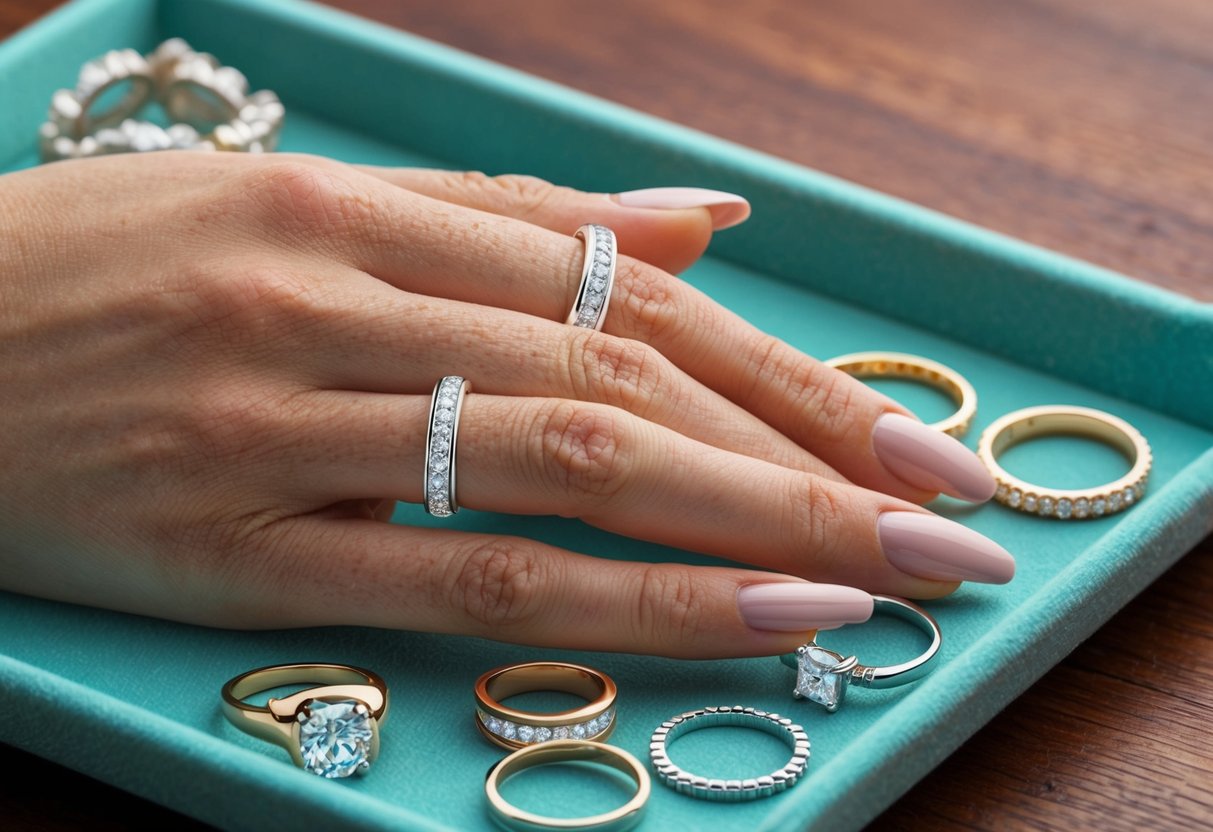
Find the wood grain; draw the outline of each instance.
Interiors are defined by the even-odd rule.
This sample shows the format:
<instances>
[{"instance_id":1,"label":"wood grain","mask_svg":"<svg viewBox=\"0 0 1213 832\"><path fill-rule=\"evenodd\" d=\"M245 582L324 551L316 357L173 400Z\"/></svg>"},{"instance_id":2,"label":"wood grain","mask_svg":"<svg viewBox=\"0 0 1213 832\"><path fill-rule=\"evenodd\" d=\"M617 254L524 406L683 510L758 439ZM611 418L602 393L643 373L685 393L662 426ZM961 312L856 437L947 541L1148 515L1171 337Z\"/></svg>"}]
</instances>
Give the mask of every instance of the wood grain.
<instances>
[{"instance_id":1,"label":"wood grain","mask_svg":"<svg viewBox=\"0 0 1213 832\"><path fill-rule=\"evenodd\" d=\"M1203 300L1213 300L1213 5L1201 0L1101 0L904 0L866 3L691 0L588 2L581 0L460 0L333 0L342 7L590 92L799 162ZM1213 539L1205 541L885 813L873 827L902 830L1022 829L1192 829L1213 826ZM22 774L0 783L0 813L13 829L119 828L144 822L189 829L186 819L27 755L16 754ZM49 0L0 0L0 35L56 4ZM88 800L64 804L57 796L76 788L91 789Z\"/></svg>"}]
</instances>

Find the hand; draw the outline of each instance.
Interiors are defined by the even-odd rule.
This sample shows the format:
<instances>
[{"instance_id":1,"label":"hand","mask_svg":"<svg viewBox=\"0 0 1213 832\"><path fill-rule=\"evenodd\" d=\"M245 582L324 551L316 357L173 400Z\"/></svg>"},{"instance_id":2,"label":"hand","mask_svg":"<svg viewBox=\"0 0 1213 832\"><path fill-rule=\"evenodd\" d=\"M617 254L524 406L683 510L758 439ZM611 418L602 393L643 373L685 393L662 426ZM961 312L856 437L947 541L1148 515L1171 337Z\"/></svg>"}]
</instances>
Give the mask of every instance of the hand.
<instances>
[{"instance_id":1,"label":"hand","mask_svg":"<svg viewBox=\"0 0 1213 832\"><path fill-rule=\"evenodd\" d=\"M21 592L215 626L256 627L352 624L464 633L536 644L694 656L771 654L793 648L812 629L866 619L872 601L860 588L926 599L947 594L962 580L1009 581L1014 561L996 543L916 506L940 490L972 500L989 499L994 485L964 446L912 420L899 405L759 332L669 273L695 261L716 225L739 219L748 209L736 198L690 194L702 207L655 209L687 193L583 194L526 178L350 166L316 157L167 152L56 163L0 178L0 386L6 401L0 416L0 586ZM770 571L605 561L521 539L390 525L393 500L419 502L429 390L448 373L472 379L459 437L459 502L469 509L574 516L611 531L730 558ZM615 229L623 254L603 333L564 325L580 275L581 245L570 232L589 220Z\"/></svg>"}]
</instances>

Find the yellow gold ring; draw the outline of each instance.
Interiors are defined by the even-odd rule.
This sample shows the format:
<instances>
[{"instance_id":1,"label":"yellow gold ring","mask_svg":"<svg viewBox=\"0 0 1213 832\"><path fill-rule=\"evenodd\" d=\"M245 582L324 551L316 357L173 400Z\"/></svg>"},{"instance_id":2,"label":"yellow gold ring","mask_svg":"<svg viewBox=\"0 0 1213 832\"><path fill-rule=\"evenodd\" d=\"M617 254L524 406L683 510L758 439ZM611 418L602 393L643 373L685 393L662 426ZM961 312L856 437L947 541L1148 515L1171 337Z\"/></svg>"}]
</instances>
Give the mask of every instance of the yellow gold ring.
<instances>
[{"instance_id":1,"label":"yellow gold ring","mask_svg":"<svg viewBox=\"0 0 1213 832\"><path fill-rule=\"evenodd\" d=\"M957 410L950 416L931 425L942 432L958 438L964 435L970 427L977 411L977 396L974 388L961 374L943 364L915 355L891 352L859 352L836 357L823 363L858 378L889 377L916 381L939 389L948 395L957 406Z\"/></svg>"},{"instance_id":2,"label":"yellow gold ring","mask_svg":"<svg viewBox=\"0 0 1213 832\"><path fill-rule=\"evenodd\" d=\"M643 765L631 754L619 748L597 742L574 740L559 740L522 748L504 758L491 769L486 780L485 789L493 819L503 829L519 832L537 832L541 830L592 830L596 832L624 832L640 822L651 793L651 780ZM592 762L619 770L632 779L637 789L636 794L623 806L599 815L575 818L559 818L542 816L519 809L506 801L500 794L499 787L509 777L531 767L562 762Z\"/></svg>"},{"instance_id":3,"label":"yellow gold ring","mask_svg":"<svg viewBox=\"0 0 1213 832\"><path fill-rule=\"evenodd\" d=\"M490 742L511 750L556 740L605 740L615 729L616 685L605 673L582 665L560 662L533 662L508 665L485 673L475 682L476 726ZM550 713L529 712L503 706L500 701L519 694L535 691L555 691L571 693L587 700L587 705L575 709Z\"/></svg>"},{"instance_id":4,"label":"yellow gold ring","mask_svg":"<svg viewBox=\"0 0 1213 832\"><path fill-rule=\"evenodd\" d=\"M1003 416L985 429L979 441L978 455L998 483L995 500L1014 509L1036 515L1064 519L1088 519L1116 513L1135 505L1144 495L1152 462L1150 447L1143 435L1124 420L1100 410L1072 406L1049 405L1022 409ZM997 457L1009 447L1034 437L1055 434L1067 434L1093 438L1112 446L1125 455L1131 465L1130 472L1115 481L1094 488L1070 490L1044 488L1012 476L997 461Z\"/></svg>"},{"instance_id":5,"label":"yellow gold ring","mask_svg":"<svg viewBox=\"0 0 1213 832\"><path fill-rule=\"evenodd\" d=\"M325 778L342 778L367 772L379 752L379 727L387 719L388 691L384 680L370 671L352 666L331 664L284 664L251 670L228 681L222 689L222 707L226 718L242 731L285 748L297 766ZM278 687L313 683L321 683L281 699L270 697L265 706L246 703L246 698Z\"/></svg>"}]
</instances>

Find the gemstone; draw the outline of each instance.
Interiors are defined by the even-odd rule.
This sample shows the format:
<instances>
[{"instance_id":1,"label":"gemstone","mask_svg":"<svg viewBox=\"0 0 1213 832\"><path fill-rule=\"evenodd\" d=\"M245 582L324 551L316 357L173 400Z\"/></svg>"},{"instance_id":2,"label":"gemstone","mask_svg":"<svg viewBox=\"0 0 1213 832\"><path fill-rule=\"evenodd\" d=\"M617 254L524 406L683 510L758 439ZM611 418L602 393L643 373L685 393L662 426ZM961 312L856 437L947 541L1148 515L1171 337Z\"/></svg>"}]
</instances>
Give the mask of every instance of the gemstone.
<instances>
[{"instance_id":1,"label":"gemstone","mask_svg":"<svg viewBox=\"0 0 1213 832\"><path fill-rule=\"evenodd\" d=\"M998 501L1005 501L1009 493L1009 487L1005 484L999 484L997 488L995 496Z\"/></svg>"},{"instance_id":2,"label":"gemstone","mask_svg":"<svg viewBox=\"0 0 1213 832\"><path fill-rule=\"evenodd\" d=\"M583 723L579 723L571 726L571 736L577 739L584 739L587 734L586 725Z\"/></svg>"},{"instance_id":3,"label":"gemstone","mask_svg":"<svg viewBox=\"0 0 1213 832\"><path fill-rule=\"evenodd\" d=\"M1122 496L1121 492L1114 492L1108 496L1108 508L1110 512L1118 511L1122 506Z\"/></svg>"},{"instance_id":4,"label":"gemstone","mask_svg":"<svg viewBox=\"0 0 1213 832\"><path fill-rule=\"evenodd\" d=\"M444 440L432 442L431 449L431 455L432 461L440 465L445 465L445 459L449 453L449 442Z\"/></svg>"},{"instance_id":5,"label":"gemstone","mask_svg":"<svg viewBox=\"0 0 1213 832\"><path fill-rule=\"evenodd\" d=\"M440 491L446 487L447 482L445 476L438 474L433 474L429 480L429 484L432 491Z\"/></svg>"},{"instance_id":6,"label":"gemstone","mask_svg":"<svg viewBox=\"0 0 1213 832\"><path fill-rule=\"evenodd\" d=\"M456 405L456 397L445 393L439 397L438 402L439 407L451 409Z\"/></svg>"},{"instance_id":7,"label":"gemstone","mask_svg":"<svg viewBox=\"0 0 1213 832\"><path fill-rule=\"evenodd\" d=\"M513 739L516 735L517 727L512 722L503 720L501 723L500 735L507 739Z\"/></svg>"},{"instance_id":8,"label":"gemstone","mask_svg":"<svg viewBox=\"0 0 1213 832\"><path fill-rule=\"evenodd\" d=\"M1045 496L1039 499L1039 514L1043 516L1049 516L1053 514L1056 502L1053 498Z\"/></svg>"},{"instance_id":9,"label":"gemstone","mask_svg":"<svg viewBox=\"0 0 1213 832\"><path fill-rule=\"evenodd\" d=\"M552 739L553 734L550 728L544 727L540 727L535 730L534 739L535 742L545 742Z\"/></svg>"},{"instance_id":10,"label":"gemstone","mask_svg":"<svg viewBox=\"0 0 1213 832\"><path fill-rule=\"evenodd\" d=\"M1063 498L1057 501L1056 513L1059 518L1064 519L1068 519L1072 516L1073 510L1073 502L1067 498Z\"/></svg>"},{"instance_id":11,"label":"gemstone","mask_svg":"<svg viewBox=\"0 0 1213 832\"><path fill-rule=\"evenodd\" d=\"M435 421L440 424L447 424L453 421L454 413L452 409L448 408L438 408L435 413Z\"/></svg>"},{"instance_id":12,"label":"gemstone","mask_svg":"<svg viewBox=\"0 0 1213 832\"><path fill-rule=\"evenodd\" d=\"M831 710L836 709L842 700L846 678L845 674L832 672L841 663L841 656L810 643L798 651L798 671L795 692L801 696L818 703Z\"/></svg>"},{"instance_id":13,"label":"gemstone","mask_svg":"<svg viewBox=\"0 0 1213 832\"><path fill-rule=\"evenodd\" d=\"M593 276L597 278L605 278L609 273L609 267L600 263L594 266L593 272Z\"/></svg>"},{"instance_id":14,"label":"gemstone","mask_svg":"<svg viewBox=\"0 0 1213 832\"><path fill-rule=\"evenodd\" d=\"M1126 488L1123 492L1123 502L1126 507L1132 505L1136 499L1136 494L1132 488Z\"/></svg>"},{"instance_id":15,"label":"gemstone","mask_svg":"<svg viewBox=\"0 0 1213 832\"><path fill-rule=\"evenodd\" d=\"M500 734L502 729L502 721L494 717L489 717L485 723L487 728L491 733Z\"/></svg>"},{"instance_id":16,"label":"gemstone","mask_svg":"<svg viewBox=\"0 0 1213 832\"><path fill-rule=\"evenodd\" d=\"M1007 504L1013 508L1017 508L1020 506L1022 499L1022 493L1017 489L1012 489L1007 499Z\"/></svg>"},{"instance_id":17,"label":"gemstone","mask_svg":"<svg viewBox=\"0 0 1213 832\"><path fill-rule=\"evenodd\" d=\"M1023 500L1023 507L1025 511L1033 513L1037 511L1038 505L1038 500L1036 496L1032 494L1027 494Z\"/></svg>"},{"instance_id":18,"label":"gemstone","mask_svg":"<svg viewBox=\"0 0 1213 832\"><path fill-rule=\"evenodd\" d=\"M306 714L301 714L299 733L300 750L306 770L326 778L342 778L350 776L368 765L373 735L372 718L364 704L355 699L332 702L313 700L308 704Z\"/></svg>"},{"instance_id":19,"label":"gemstone","mask_svg":"<svg viewBox=\"0 0 1213 832\"><path fill-rule=\"evenodd\" d=\"M517 729L517 737L520 741L530 743L534 737L535 731L534 726L527 725L519 725Z\"/></svg>"},{"instance_id":20,"label":"gemstone","mask_svg":"<svg viewBox=\"0 0 1213 832\"><path fill-rule=\"evenodd\" d=\"M608 253L600 251L596 255L596 262L603 264L610 264L610 257Z\"/></svg>"},{"instance_id":21,"label":"gemstone","mask_svg":"<svg viewBox=\"0 0 1213 832\"><path fill-rule=\"evenodd\" d=\"M1107 502L1104 497L1099 497L1094 499L1091 505L1092 514L1095 516L1101 516L1105 514L1107 509Z\"/></svg>"},{"instance_id":22,"label":"gemstone","mask_svg":"<svg viewBox=\"0 0 1213 832\"><path fill-rule=\"evenodd\" d=\"M552 730L552 738L557 740L564 739L568 739L571 735L570 726L558 726Z\"/></svg>"},{"instance_id":23,"label":"gemstone","mask_svg":"<svg viewBox=\"0 0 1213 832\"><path fill-rule=\"evenodd\" d=\"M1077 518L1086 518L1090 513L1091 507L1090 500L1086 498L1080 498L1075 501L1074 508L1074 513Z\"/></svg>"}]
</instances>

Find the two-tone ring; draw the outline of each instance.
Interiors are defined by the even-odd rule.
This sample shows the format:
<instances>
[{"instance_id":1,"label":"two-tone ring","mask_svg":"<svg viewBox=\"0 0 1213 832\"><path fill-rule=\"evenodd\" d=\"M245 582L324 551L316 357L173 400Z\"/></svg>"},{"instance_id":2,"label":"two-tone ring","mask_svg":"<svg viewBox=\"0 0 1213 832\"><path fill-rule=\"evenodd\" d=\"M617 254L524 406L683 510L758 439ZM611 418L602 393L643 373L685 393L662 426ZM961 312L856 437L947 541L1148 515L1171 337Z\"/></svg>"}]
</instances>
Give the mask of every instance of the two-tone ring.
<instances>
[{"instance_id":1,"label":"two-tone ring","mask_svg":"<svg viewBox=\"0 0 1213 832\"><path fill-rule=\"evenodd\" d=\"M907 600L891 596L873 595L874 612L892 615L914 624L930 638L929 646L918 656L906 662L894 665L873 667L860 664L854 655L847 657L811 642L798 648L795 653L782 656L781 661L798 671L793 696L820 704L832 714L842 704L849 686L877 689L888 689L917 681L933 670L942 644L942 635L937 622L927 611Z\"/></svg>"},{"instance_id":2,"label":"two-tone ring","mask_svg":"<svg viewBox=\"0 0 1213 832\"><path fill-rule=\"evenodd\" d=\"M957 409L946 418L932 424L935 429L957 438L963 436L971 426L977 412L977 394L971 383L958 372L947 366L920 356L893 352L859 352L836 357L824 362L828 366L833 367L857 378L891 377L919 382L940 390L950 397Z\"/></svg>"},{"instance_id":3,"label":"two-tone ring","mask_svg":"<svg viewBox=\"0 0 1213 832\"><path fill-rule=\"evenodd\" d=\"M597 330L601 330L610 300L616 270L617 244L615 234L603 225L588 224L580 227L574 235L584 242L584 255L581 279L573 306L566 320L566 324Z\"/></svg>"},{"instance_id":4,"label":"two-tone ring","mask_svg":"<svg viewBox=\"0 0 1213 832\"><path fill-rule=\"evenodd\" d=\"M531 662L507 665L484 673L475 684L476 726L487 740L503 748L514 749L551 741L568 739L602 741L609 737L615 727L616 685L607 675L590 667L564 662ZM570 693L587 700L587 705L574 709L550 713L524 711L503 705L500 701L519 694L536 691L554 691Z\"/></svg>"},{"instance_id":5,"label":"two-tone ring","mask_svg":"<svg viewBox=\"0 0 1213 832\"><path fill-rule=\"evenodd\" d=\"M242 731L285 748L297 766L322 777L333 779L365 774L379 754L379 728L386 719L388 711L388 689L383 679L371 671L347 665L329 664L287 664L257 668L227 681L221 692L223 713L229 721ZM300 684L316 685L281 699L270 697L265 705L253 705L243 700L256 694L279 687Z\"/></svg>"},{"instance_id":6,"label":"two-tone ring","mask_svg":"<svg viewBox=\"0 0 1213 832\"><path fill-rule=\"evenodd\" d=\"M447 517L457 513L456 486L456 459L458 432L464 398L471 389L471 384L460 376L445 376L437 382L432 393L426 442L423 494L423 502L427 513L437 517Z\"/></svg>"}]
</instances>

